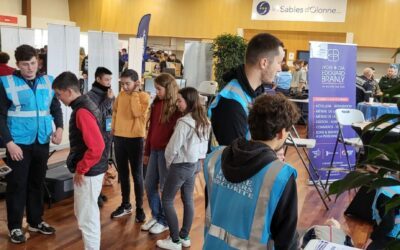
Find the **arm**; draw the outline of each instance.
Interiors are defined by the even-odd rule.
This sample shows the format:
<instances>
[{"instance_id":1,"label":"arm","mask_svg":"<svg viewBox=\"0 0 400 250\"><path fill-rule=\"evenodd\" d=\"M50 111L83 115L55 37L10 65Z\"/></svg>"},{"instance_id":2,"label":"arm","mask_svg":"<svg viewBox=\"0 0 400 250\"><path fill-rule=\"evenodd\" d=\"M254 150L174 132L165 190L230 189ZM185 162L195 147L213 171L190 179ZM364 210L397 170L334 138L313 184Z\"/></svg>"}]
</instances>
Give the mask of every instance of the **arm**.
<instances>
[{"instance_id":1,"label":"arm","mask_svg":"<svg viewBox=\"0 0 400 250\"><path fill-rule=\"evenodd\" d=\"M56 128L63 128L63 115L60 102L59 101L54 94L50 107L50 114L52 115L54 119L54 123Z\"/></svg>"},{"instance_id":2,"label":"arm","mask_svg":"<svg viewBox=\"0 0 400 250\"><path fill-rule=\"evenodd\" d=\"M247 126L247 116L241 105L237 102L229 99L221 98L217 106L212 110L212 114L211 121L213 130L217 140L220 145L229 145L233 140L237 138L246 136Z\"/></svg>"},{"instance_id":3,"label":"arm","mask_svg":"<svg viewBox=\"0 0 400 250\"><path fill-rule=\"evenodd\" d=\"M132 92L131 103L131 109L133 117L137 118L140 117L146 117L149 105L149 95L143 92L134 92L133 94Z\"/></svg>"},{"instance_id":4,"label":"arm","mask_svg":"<svg viewBox=\"0 0 400 250\"><path fill-rule=\"evenodd\" d=\"M103 153L105 146L104 140L99 127L97 123L96 119L92 113L85 109L79 109L76 114L76 122L77 128L81 130L84 142L87 148L86 152L85 152L83 157L77 164L76 172L82 175L88 172L90 169L92 167L99 162Z\"/></svg>"},{"instance_id":5,"label":"arm","mask_svg":"<svg viewBox=\"0 0 400 250\"><path fill-rule=\"evenodd\" d=\"M284 190L277 206L274 213L271 224L271 234L274 241L275 249L298 249L298 235L296 231L297 221L298 216L297 205L297 191L295 179L293 174L289 179Z\"/></svg>"},{"instance_id":6,"label":"arm","mask_svg":"<svg viewBox=\"0 0 400 250\"><path fill-rule=\"evenodd\" d=\"M168 143L168 144L165 150L165 153L166 165L168 169L179 152L180 148L185 144L188 132L189 127L184 122L180 122L178 121L174 130L174 132Z\"/></svg>"},{"instance_id":7,"label":"arm","mask_svg":"<svg viewBox=\"0 0 400 250\"><path fill-rule=\"evenodd\" d=\"M150 151L151 147L150 141L152 130L152 125L151 123L153 114L153 110L151 108L150 112L150 116L148 122L149 120L149 126L147 135L146 139L145 146L144 156L147 157L150 155Z\"/></svg>"},{"instance_id":8,"label":"arm","mask_svg":"<svg viewBox=\"0 0 400 250\"><path fill-rule=\"evenodd\" d=\"M8 100L3 84L0 83L0 135L2 138L4 143L6 144L11 141L13 140L9 129L7 123L7 118L8 110L11 105L11 101L9 100Z\"/></svg>"},{"instance_id":9,"label":"arm","mask_svg":"<svg viewBox=\"0 0 400 250\"><path fill-rule=\"evenodd\" d=\"M116 118L117 114L118 106L119 96L118 96L115 101L113 105L112 120L111 129L113 135L113 132L115 129Z\"/></svg>"}]
</instances>

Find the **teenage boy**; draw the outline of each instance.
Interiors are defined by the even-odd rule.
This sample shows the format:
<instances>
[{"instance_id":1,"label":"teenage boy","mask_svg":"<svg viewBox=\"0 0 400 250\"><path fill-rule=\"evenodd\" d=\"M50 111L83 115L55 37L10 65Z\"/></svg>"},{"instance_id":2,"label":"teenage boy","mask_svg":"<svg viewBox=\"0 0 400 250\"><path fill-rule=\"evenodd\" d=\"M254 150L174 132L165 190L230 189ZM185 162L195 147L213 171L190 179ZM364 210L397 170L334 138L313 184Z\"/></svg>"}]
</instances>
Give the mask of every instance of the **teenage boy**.
<instances>
[{"instance_id":1,"label":"teenage boy","mask_svg":"<svg viewBox=\"0 0 400 250\"><path fill-rule=\"evenodd\" d=\"M55 229L43 221L43 190L49 152L49 145L50 139L55 144L61 144L63 125L62 113L60 104L51 88L53 77L38 73L38 56L36 50L28 45L21 45L16 49L15 54L16 63L19 70L14 71L12 75L0 77L0 135L6 145L7 164L13 171L6 176L7 185L6 198L8 228L10 232L10 240L14 243L21 243L26 241L22 228L22 223L25 207L29 231L50 235L55 233ZM52 121L54 121L56 132L52 131Z\"/></svg>"},{"instance_id":2,"label":"teenage boy","mask_svg":"<svg viewBox=\"0 0 400 250\"><path fill-rule=\"evenodd\" d=\"M290 127L300 118L297 109L281 92L274 95L263 95L257 98L249 115L249 126L252 140L241 138L234 140L230 146L220 147L214 151L206 158L204 166L204 174L208 189L209 204L206 215L206 222L205 239L203 249L271 249L297 249L297 235L296 231L297 217L297 193L295 180L297 175L296 170L290 165L279 160L275 151L282 147L288 135Z\"/></svg>"},{"instance_id":3,"label":"teenage boy","mask_svg":"<svg viewBox=\"0 0 400 250\"><path fill-rule=\"evenodd\" d=\"M57 77L54 81L53 88L56 94L57 98L72 109L69 125L70 152L67 159L67 166L74 175L74 209L78 222L79 228L82 232L85 249L100 249L100 215L97 201L101 190L104 174L107 169L107 152L105 152L105 144L101 129L102 120L100 111L87 95L81 95L77 77L72 72L64 72Z\"/></svg>"}]
</instances>

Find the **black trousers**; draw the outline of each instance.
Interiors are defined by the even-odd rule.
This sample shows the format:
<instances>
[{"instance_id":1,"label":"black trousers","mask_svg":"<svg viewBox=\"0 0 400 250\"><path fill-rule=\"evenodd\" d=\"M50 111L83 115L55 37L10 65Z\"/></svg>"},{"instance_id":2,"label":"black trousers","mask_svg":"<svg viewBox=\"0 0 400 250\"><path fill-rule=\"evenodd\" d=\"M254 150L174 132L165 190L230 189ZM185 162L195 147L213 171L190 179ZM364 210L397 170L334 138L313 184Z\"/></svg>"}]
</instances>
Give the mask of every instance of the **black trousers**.
<instances>
[{"instance_id":1,"label":"black trousers","mask_svg":"<svg viewBox=\"0 0 400 250\"><path fill-rule=\"evenodd\" d=\"M22 228L22 222L26 205L26 212L27 222L31 225L37 225L42 222L43 208L43 195L44 183L49 153L49 144L41 144L35 143L30 145L19 145L23 152L23 160L19 161L12 161L9 153L7 150L7 164L12 170L6 177L7 184L6 195L6 199L8 226L9 230L18 228Z\"/></svg>"},{"instance_id":2,"label":"black trousers","mask_svg":"<svg viewBox=\"0 0 400 250\"><path fill-rule=\"evenodd\" d=\"M143 195L144 191L143 176L143 154L144 138L130 138L120 137L114 136L114 142L116 162L118 169L119 177L121 184L122 199L122 203L130 203L130 185L129 164L134 183L134 188L135 196L136 208L142 208L143 204Z\"/></svg>"}]
</instances>

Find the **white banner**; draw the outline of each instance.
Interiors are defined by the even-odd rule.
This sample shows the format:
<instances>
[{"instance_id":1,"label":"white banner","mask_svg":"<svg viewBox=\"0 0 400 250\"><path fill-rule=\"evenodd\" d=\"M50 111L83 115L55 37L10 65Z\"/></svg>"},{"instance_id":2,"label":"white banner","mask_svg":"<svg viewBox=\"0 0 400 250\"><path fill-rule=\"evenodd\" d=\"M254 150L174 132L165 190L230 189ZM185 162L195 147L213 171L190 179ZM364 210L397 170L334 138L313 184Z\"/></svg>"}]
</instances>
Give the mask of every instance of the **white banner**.
<instances>
[{"instance_id":1,"label":"white banner","mask_svg":"<svg viewBox=\"0 0 400 250\"><path fill-rule=\"evenodd\" d=\"M142 77L142 67L144 48L144 39L142 38L130 38L129 41L129 51L128 56L129 54L128 61L128 68L131 69L135 70L138 74L140 80Z\"/></svg>"},{"instance_id":2,"label":"white banner","mask_svg":"<svg viewBox=\"0 0 400 250\"><path fill-rule=\"evenodd\" d=\"M1 43L1 51L5 52L9 54L10 58L8 65L16 68L15 57L14 55L16 48L23 44L27 44L33 46L34 46L34 30L30 29L14 27L10 27L2 26L0 27Z\"/></svg>"},{"instance_id":3,"label":"white banner","mask_svg":"<svg viewBox=\"0 0 400 250\"><path fill-rule=\"evenodd\" d=\"M345 22L347 4L347 0L270 0L253 0L251 19L254 20L271 20L294 21L324 22Z\"/></svg>"},{"instance_id":4,"label":"white banner","mask_svg":"<svg viewBox=\"0 0 400 250\"><path fill-rule=\"evenodd\" d=\"M191 87L197 88L202 81L207 81L211 80L212 76L212 60L211 43L206 43L195 41L185 41L184 60L183 58L184 70L184 78L187 79L186 86Z\"/></svg>"},{"instance_id":5,"label":"white banner","mask_svg":"<svg viewBox=\"0 0 400 250\"><path fill-rule=\"evenodd\" d=\"M112 72L112 76L111 87L115 95L119 94L118 93L119 87L119 79L118 56L118 34L116 33L105 32L89 31L88 34L88 57L89 61L88 64L89 68L88 73L89 80L88 85L89 90L90 90L95 79L94 75L97 67L105 67Z\"/></svg>"}]
</instances>

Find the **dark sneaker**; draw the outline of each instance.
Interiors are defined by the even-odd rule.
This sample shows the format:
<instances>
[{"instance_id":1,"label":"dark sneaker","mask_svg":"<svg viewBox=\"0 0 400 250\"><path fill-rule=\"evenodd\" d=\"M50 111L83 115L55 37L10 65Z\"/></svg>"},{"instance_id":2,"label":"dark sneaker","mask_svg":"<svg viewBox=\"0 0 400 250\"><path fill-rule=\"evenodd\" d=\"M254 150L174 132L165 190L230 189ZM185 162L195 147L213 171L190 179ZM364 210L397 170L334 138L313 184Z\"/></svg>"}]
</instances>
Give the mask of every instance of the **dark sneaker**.
<instances>
[{"instance_id":1,"label":"dark sneaker","mask_svg":"<svg viewBox=\"0 0 400 250\"><path fill-rule=\"evenodd\" d=\"M137 223L141 223L145 221L146 217L144 212L142 208L137 208L136 211L136 216L135 220Z\"/></svg>"},{"instance_id":2,"label":"dark sneaker","mask_svg":"<svg viewBox=\"0 0 400 250\"><path fill-rule=\"evenodd\" d=\"M56 230L45 222L44 221L39 224L40 225L34 226L29 225L28 230L32 232L39 232L43 234L48 235L54 234Z\"/></svg>"},{"instance_id":3,"label":"dark sneaker","mask_svg":"<svg viewBox=\"0 0 400 250\"><path fill-rule=\"evenodd\" d=\"M117 208L113 213L112 211L111 218L116 218L121 217L125 215L131 214L132 212L132 208L131 204L123 204Z\"/></svg>"},{"instance_id":4,"label":"dark sneaker","mask_svg":"<svg viewBox=\"0 0 400 250\"><path fill-rule=\"evenodd\" d=\"M9 235L10 239L12 243L16 243L17 244L25 242L26 240L25 236L21 229L12 229Z\"/></svg>"}]
</instances>

